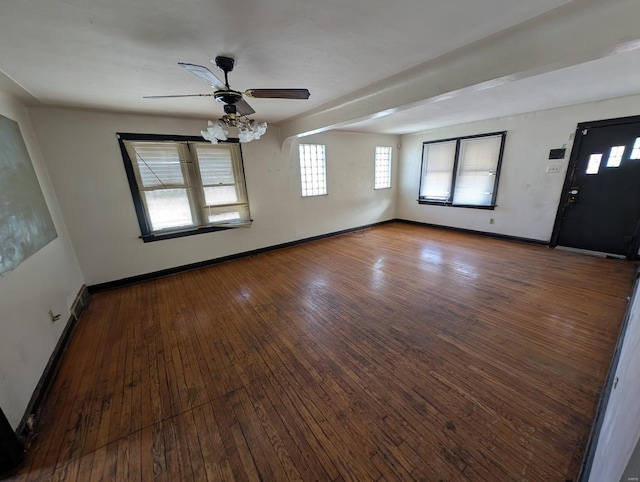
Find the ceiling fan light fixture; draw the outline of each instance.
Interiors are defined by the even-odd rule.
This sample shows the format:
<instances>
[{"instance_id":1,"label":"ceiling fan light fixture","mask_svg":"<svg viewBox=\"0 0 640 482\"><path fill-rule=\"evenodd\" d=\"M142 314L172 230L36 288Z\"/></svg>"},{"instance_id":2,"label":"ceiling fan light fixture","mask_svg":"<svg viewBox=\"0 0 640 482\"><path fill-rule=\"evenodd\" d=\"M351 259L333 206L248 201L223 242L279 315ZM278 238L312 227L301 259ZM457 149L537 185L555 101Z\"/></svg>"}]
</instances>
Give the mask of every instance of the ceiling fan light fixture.
<instances>
[{"instance_id":1,"label":"ceiling fan light fixture","mask_svg":"<svg viewBox=\"0 0 640 482\"><path fill-rule=\"evenodd\" d=\"M258 122L252 119L244 123L239 123L238 127L239 131L239 140L244 143L249 142L252 140L257 140L266 132L267 126L267 122Z\"/></svg>"},{"instance_id":2,"label":"ceiling fan light fixture","mask_svg":"<svg viewBox=\"0 0 640 482\"><path fill-rule=\"evenodd\" d=\"M267 129L267 123L255 121L246 117L255 113L254 109L244 100L244 96L255 98L270 99L297 99L304 100L310 98L309 89L249 89L243 92L233 90L229 85L228 75L234 68L235 62L233 57L217 56L213 62L224 74L224 82L206 67L194 64L179 62L178 65L205 82L216 90L211 94L195 94L160 96L150 96L150 98L165 98L203 96L212 96L219 102L223 104L225 113L217 122L209 121L207 130L201 131L201 136L214 144L228 139L229 127L238 132L238 138L240 142L244 143L259 139L264 135Z\"/></svg>"},{"instance_id":3,"label":"ceiling fan light fixture","mask_svg":"<svg viewBox=\"0 0 640 482\"><path fill-rule=\"evenodd\" d=\"M227 140L228 132L225 122L221 119L215 122L208 121L208 127L206 131L201 131L202 137L208 140L213 144L217 144L219 141L223 141Z\"/></svg>"},{"instance_id":4,"label":"ceiling fan light fixture","mask_svg":"<svg viewBox=\"0 0 640 482\"><path fill-rule=\"evenodd\" d=\"M241 117L226 115L215 122L208 120L208 127L206 131L201 131L202 137L210 141L211 143L216 144L220 141L226 141L229 132L228 127L236 127L238 131L238 138L241 143L246 143L260 138L267 130L267 122L258 122L252 119L249 119L243 116Z\"/></svg>"}]
</instances>

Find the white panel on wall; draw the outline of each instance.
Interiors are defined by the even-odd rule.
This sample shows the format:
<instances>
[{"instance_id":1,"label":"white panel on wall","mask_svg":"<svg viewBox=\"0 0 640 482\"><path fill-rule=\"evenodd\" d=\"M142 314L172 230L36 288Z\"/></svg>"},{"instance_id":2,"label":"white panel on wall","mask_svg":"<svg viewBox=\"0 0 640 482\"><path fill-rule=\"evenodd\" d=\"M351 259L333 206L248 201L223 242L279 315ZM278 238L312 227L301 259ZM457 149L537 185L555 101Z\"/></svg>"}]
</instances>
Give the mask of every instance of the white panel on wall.
<instances>
[{"instance_id":1,"label":"white panel on wall","mask_svg":"<svg viewBox=\"0 0 640 482\"><path fill-rule=\"evenodd\" d=\"M0 207L0 238L3 242L0 246L0 277L16 267L23 261L57 237L56 231L18 124L13 120L0 115Z\"/></svg>"}]
</instances>

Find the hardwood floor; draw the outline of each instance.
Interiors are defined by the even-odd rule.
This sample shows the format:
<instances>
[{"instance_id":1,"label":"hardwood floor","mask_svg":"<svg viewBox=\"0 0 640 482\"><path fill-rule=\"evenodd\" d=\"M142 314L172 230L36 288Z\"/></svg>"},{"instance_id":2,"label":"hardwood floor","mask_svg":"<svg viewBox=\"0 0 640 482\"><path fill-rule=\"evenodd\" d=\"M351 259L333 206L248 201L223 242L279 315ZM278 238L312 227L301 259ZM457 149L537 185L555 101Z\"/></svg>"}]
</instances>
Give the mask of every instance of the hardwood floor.
<instances>
[{"instance_id":1,"label":"hardwood floor","mask_svg":"<svg viewBox=\"0 0 640 482\"><path fill-rule=\"evenodd\" d=\"M401 224L391 224L94 295L80 321L44 409L35 440L14 480L141 480L293 480L560 481L576 479L637 266L630 262L599 259L538 247Z\"/></svg>"}]
</instances>

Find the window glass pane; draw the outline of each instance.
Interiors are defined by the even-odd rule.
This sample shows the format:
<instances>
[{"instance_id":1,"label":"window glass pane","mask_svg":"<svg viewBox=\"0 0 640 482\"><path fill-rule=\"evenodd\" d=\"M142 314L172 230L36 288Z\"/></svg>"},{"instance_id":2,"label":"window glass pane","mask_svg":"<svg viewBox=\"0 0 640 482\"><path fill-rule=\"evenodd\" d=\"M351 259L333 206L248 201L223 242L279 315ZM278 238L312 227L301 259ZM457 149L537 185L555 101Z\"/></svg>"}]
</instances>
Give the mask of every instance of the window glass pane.
<instances>
[{"instance_id":1,"label":"window glass pane","mask_svg":"<svg viewBox=\"0 0 640 482\"><path fill-rule=\"evenodd\" d=\"M236 226L245 225L249 225L251 221L249 213L248 206L240 204L240 205L219 207L213 206L209 206L205 208L205 215L208 223L211 224L232 225Z\"/></svg>"},{"instance_id":2,"label":"window glass pane","mask_svg":"<svg viewBox=\"0 0 640 482\"><path fill-rule=\"evenodd\" d=\"M238 202L237 192L235 186L210 186L204 187L205 201L206 205L213 205L230 204Z\"/></svg>"},{"instance_id":3,"label":"window glass pane","mask_svg":"<svg viewBox=\"0 0 640 482\"><path fill-rule=\"evenodd\" d=\"M391 188L391 167L392 147L376 147L375 152L375 175L374 188L378 189Z\"/></svg>"},{"instance_id":4,"label":"window glass pane","mask_svg":"<svg viewBox=\"0 0 640 482\"><path fill-rule=\"evenodd\" d=\"M224 184L234 184L235 181L231 153L228 145L211 145L209 146L197 145L197 154L199 167L203 185Z\"/></svg>"},{"instance_id":5,"label":"window glass pane","mask_svg":"<svg viewBox=\"0 0 640 482\"><path fill-rule=\"evenodd\" d=\"M144 192L145 197L152 230L160 230L170 228L184 227L193 225L193 221L187 193L187 189L159 189L157 190Z\"/></svg>"},{"instance_id":6,"label":"window glass pane","mask_svg":"<svg viewBox=\"0 0 640 482\"><path fill-rule=\"evenodd\" d=\"M461 140L458 165L458 169L453 200L454 204L487 206L492 204L493 196L502 138L501 135Z\"/></svg>"},{"instance_id":7,"label":"window glass pane","mask_svg":"<svg viewBox=\"0 0 640 482\"><path fill-rule=\"evenodd\" d=\"M139 174L143 187L154 187L184 185L184 180L180 158L176 146L164 143L141 143L139 142L127 147L132 160L137 166Z\"/></svg>"},{"instance_id":8,"label":"window glass pane","mask_svg":"<svg viewBox=\"0 0 640 482\"><path fill-rule=\"evenodd\" d=\"M423 157L422 178L419 196L423 198L446 201L450 199L450 193L456 149L456 140L444 142L425 144L423 147Z\"/></svg>"},{"instance_id":9,"label":"window glass pane","mask_svg":"<svg viewBox=\"0 0 640 482\"><path fill-rule=\"evenodd\" d=\"M602 154L592 154L589 159L587 168L586 173L587 174L593 175L594 174L598 174L600 165L601 164Z\"/></svg>"},{"instance_id":10,"label":"window glass pane","mask_svg":"<svg viewBox=\"0 0 640 482\"><path fill-rule=\"evenodd\" d=\"M622 158L624 154L625 148L627 146L614 146L611 150L607 162L606 167L610 168L611 167L619 167L621 164Z\"/></svg>"},{"instance_id":11,"label":"window glass pane","mask_svg":"<svg viewBox=\"0 0 640 482\"><path fill-rule=\"evenodd\" d=\"M640 159L640 138L637 138L635 141L630 158L630 159L635 160L636 160Z\"/></svg>"},{"instance_id":12,"label":"window glass pane","mask_svg":"<svg viewBox=\"0 0 640 482\"><path fill-rule=\"evenodd\" d=\"M325 145L300 144L299 149L302 195L303 197L310 196L324 195L327 193L326 178L325 155Z\"/></svg>"}]
</instances>

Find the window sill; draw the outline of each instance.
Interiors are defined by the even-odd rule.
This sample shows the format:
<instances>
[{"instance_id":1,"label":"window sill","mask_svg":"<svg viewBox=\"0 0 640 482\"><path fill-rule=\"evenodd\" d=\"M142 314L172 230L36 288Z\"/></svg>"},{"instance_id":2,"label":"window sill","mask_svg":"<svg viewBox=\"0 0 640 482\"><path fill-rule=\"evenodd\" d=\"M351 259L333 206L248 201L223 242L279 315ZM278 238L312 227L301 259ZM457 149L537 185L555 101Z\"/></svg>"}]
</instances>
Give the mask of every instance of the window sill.
<instances>
[{"instance_id":1,"label":"window sill","mask_svg":"<svg viewBox=\"0 0 640 482\"><path fill-rule=\"evenodd\" d=\"M145 243L177 238L213 232L222 231L233 229L251 227L251 222L247 224L240 224L236 226L207 226L196 228L178 231L164 232L160 232L153 234L141 235L140 238Z\"/></svg>"},{"instance_id":2,"label":"window sill","mask_svg":"<svg viewBox=\"0 0 640 482\"><path fill-rule=\"evenodd\" d=\"M328 196L328 193L323 193L325 194L316 194L306 195L301 195L302 200L303 199L320 197L324 197Z\"/></svg>"},{"instance_id":3,"label":"window sill","mask_svg":"<svg viewBox=\"0 0 640 482\"><path fill-rule=\"evenodd\" d=\"M496 204L488 205L475 205L457 204L453 204L449 202L418 199L417 202L423 205L431 205L451 207L460 208L466 208L486 210L495 210Z\"/></svg>"}]
</instances>

